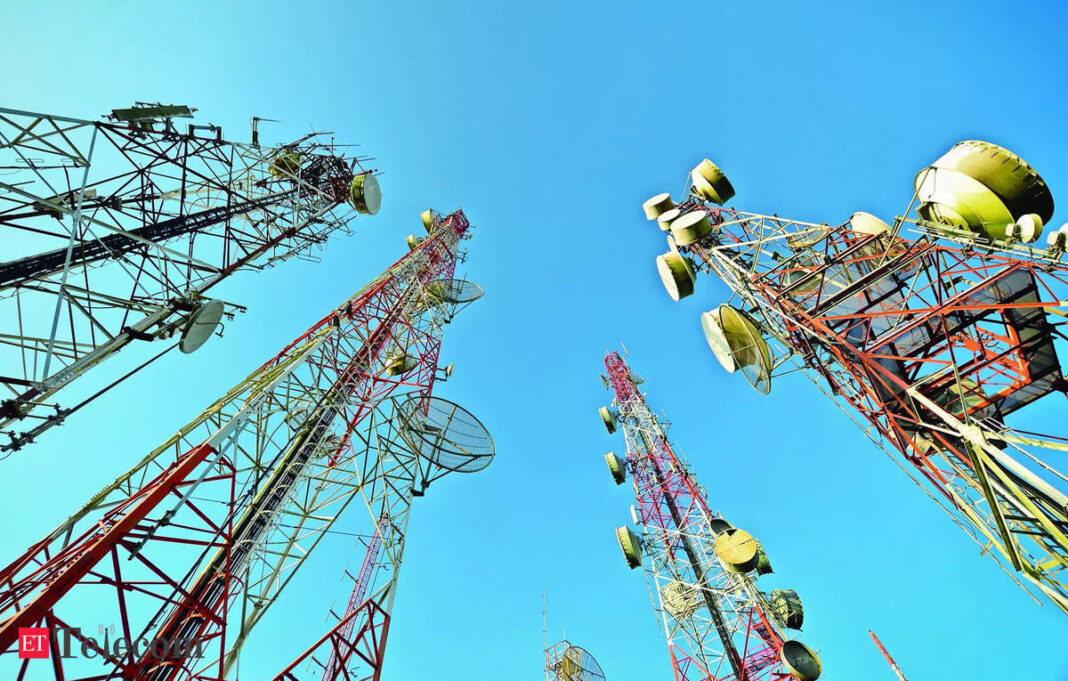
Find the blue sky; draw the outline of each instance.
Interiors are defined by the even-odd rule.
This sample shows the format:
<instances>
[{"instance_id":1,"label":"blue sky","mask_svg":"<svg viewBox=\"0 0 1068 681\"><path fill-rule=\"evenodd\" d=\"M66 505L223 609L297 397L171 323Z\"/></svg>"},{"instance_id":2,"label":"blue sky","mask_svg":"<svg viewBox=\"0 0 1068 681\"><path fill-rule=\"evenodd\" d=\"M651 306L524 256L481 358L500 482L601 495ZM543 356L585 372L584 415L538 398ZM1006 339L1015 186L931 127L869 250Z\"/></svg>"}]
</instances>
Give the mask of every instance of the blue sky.
<instances>
[{"instance_id":1,"label":"blue sky","mask_svg":"<svg viewBox=\"0 0 1068 681\"><path fill-rule=\"evenodd\" d=\"M641 215L640 202L655 192L681 190L686 170L706 155L724 167L738 191L734 207L834 224L863 209L889 219L907 207L914 173L959 139L983 138L1014 149L1041 172L1059 200L1068 202L1068 58L1063 48L1068 12L1064 3L971 2L681 3L468 3L156 3L3 3L3 106L92 117L139 99L190 104L232 137L246 138L251 114L283 120L264 135L279 140L326 127L377 158L385 198L380 216L357 219L355 237L333 242L320 264L293 262L262 274L234 277L217 293L250 309L193 358L167 357L0 467L4 563L316 319L400 255L421 209L463 207L477 226L466 271L487 293L448 329L442 355L458 372L439 392L478 415L495 436L498 458L484 473L441 481L415 506L389 647L386 680L537 679L541 673L541 591L549 593L550 638L562 633L597 656L611 681L669 679L668 660L640 573L627 571L611 531L628 519L629 489L613 485L600 455L624 443L604 433L594 410L609 399L597 377L605 350L626 342L632 366L647 379L650 403L673 419L672 439L686 452L714 507L762 540L777 570L767 586L795 588L806 602L805 641L822 651L826 679L893 679L866 633L874 627L911 679L1067 679L1068 619L1031 601L833 406L799 375L785 378L764 398L721 371L702 339L697 315L725 297L723 285L701 279L696 296L674 305L663 292L653 266L664 239ZM354 556L339 546L327 546L255 633L241 677L266 678L318 635L322 590ZM1029 418L1062 416L1064 404L1054 397Z\"/></svg>"}]
</instances>

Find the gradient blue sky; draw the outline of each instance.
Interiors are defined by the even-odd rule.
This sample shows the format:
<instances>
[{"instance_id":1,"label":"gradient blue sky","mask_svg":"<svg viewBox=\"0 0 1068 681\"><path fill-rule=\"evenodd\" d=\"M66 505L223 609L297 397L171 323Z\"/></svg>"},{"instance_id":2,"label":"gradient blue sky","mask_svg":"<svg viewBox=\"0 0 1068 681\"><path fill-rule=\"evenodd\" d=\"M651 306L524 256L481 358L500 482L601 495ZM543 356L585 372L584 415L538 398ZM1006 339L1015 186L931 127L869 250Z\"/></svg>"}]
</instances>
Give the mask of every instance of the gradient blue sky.
<instances>
[{"instance_id":1,"label":"gradient blue sky","mask_svg":"<svg viewBox=\"0 0 1068 681\"><path fill-rule=\"evenodd\" d=\"M390 681L536 679L542 674L540 596L549 592L550 637L566 634L598 656L611 681L669 679L668 660L640 573L626 570L611 529L628 521L629 489L613 486L600 455L624 444L601 428L594 409L609 399L597 377L604 352L624 341L655 405L673 419L672 437L690 459L715 508L762 539L776 569L767 586L795 588L806 602L806 642L822 651L826 679L893 679L866 633L873 626L911 679L1067 679L1066 617L1031 601L841 414L799 375L780 380L766 398L721 371L703 341L697 316L725 296L723 285L702 279L696 296L674 305L660 287L653 261L664 239L641 215L640 202L655 192L681 190L686 170L706 155L726 169L738 191L737 208L837 223L859 209L890 219L907 205L915 172L960 138L984 138L1014 149L1040 170L1062 203L1068 190L1068 10L1063 2L586 3L222 2L7 2L0 9L3 106L92 117L139 100L188 103L232 137L247 138L250 115L282 119L264 138L278 140L326 127L377 158L385 199L380 216L356 221L357 236L333 242L320 264L293 262L262 274L237 276L217 292L250 310L194 357L167 357L0 467L1 561L9 560L319 316L400 255L421 209L463 207L477 226L466 271L487 293L448 329L443 356L458 372L439 393L468 407L492 429L499 457L483 474L445 480L416 502L384 676ZM265 679L319 634L324 583L334 591L342 565L359 559L341 546L327 546L254 634L241 678ZM1028 418L1063 418L1063 401L1051 400Z\"/></svg>"}]
</instances>

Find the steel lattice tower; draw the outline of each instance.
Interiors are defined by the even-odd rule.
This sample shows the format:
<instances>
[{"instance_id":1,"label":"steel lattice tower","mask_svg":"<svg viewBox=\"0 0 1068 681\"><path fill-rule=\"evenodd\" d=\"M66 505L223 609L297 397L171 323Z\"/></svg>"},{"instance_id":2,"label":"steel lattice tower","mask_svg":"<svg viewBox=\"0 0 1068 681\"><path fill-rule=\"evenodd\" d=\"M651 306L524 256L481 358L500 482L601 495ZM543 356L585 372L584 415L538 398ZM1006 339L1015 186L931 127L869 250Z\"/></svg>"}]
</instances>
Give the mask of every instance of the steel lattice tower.
<instances>
[{"instance_id":1,"label":"steel lattice tower","mask_svg":"<svg viewBox=\"0 0 1068 681\"><path fill-rule=\"evenodd\" d=\"M766 595L757 588L756 577L772 570L759 542L709 509L704 489L699 486L687 463L676 454L659 419L653 414L635 383L641 382L618 353L610 352L605 356L606 385L614 394L612 408L601 407L601 415L610 433L622 425L627 449L625 462L610 452L605 458L618 485L630 474L637 501L635 522L642 527L640 537L625 526L617 529L617 536L630 567L643 565L660 623L667 640L675 681L751 681L794 678L817 679L822 668L814 652L801 642L787 638L786 627L800 629L804 614L796 592L778 589Z\"/></svg>"},{"instance_id":2,"label":"steel lattice tower","mask_svg":"<svg viewBox=\"0 0 1068 681\"><path fill-rule=\"evenodd\" d=\"M761 393L768 393L773 375L799 367L1024 588L1016 572L1063 610L1068 611L1068 477L1052 464L1068 450L1064 428L1009 425L1017 411L1046 396L1067 390L1056 351L1068 297L1068 267L1063 263L1068 227L1046 233L1046 249L1031 247L1053 215L1053 195L1036 172L1014 153L986 142L960 142L917 176L913 201L892 226L863 211L841 225L817 224L720 207L735 192L721 170L706 159L691 172L689 196L676 207L667 193L646 201L646 215L669 233L670 250L656 261L669 294L676 300L693 292L696 272L715 274L727 284L737 301L702 314L702 325L711 347L727 371L740 370Z\"/></svg>"},{"instance_id":3,"label":"steel lattice tower","mask_svg":"<svg viewBox=\"0 0 1068 681\"><path fill-rule=\"evenodd\" d=\"M55 404L57 393L132 343L154 341L167 350L195 351L216 329L222 317L244 308L207 297L214 286L237 270L260 269L291 257L311 257L337 229L343 231L355 212L376 213L381 199L376 178L354 157L341 153L323 132L280 146L259 146L255 118L251 145L225 141L219 127L191 125L180 131L173 120L193 116L190 107L152 105L114 111L110 121L93 121L0 108L0 231L4 236L6 262L0 264L0 388L1 453L19 448L145 364L125 368L130 373L82 384L74 404Z\"/></svg>"},{"instance_id":4,"label":"steel lattice tower","mask_svg":"<svg viewBox=\"0 0 1068 681\"><path fill-rule=\"evenodd\" d=\"M479 287L453 277L470 225L460 210L444 218L428 211L423 215L428 237L376 279L306 331L99 494L0 572L0 669L54 673L55 679L222 679L228 674L249 634L328 531L359 521L359 509L341 516L354 499L365 508L366 557L345 613L326 639L336 646L335 658L319 657L317 678L377 678L402 553L411 499L448 471L475 471L490 463L493 442L477 420L452 404L433 396L443 328L457 310L481 295ZM149 642L143 650L64 660L56 654L63 635L85 644L98 622L119 624L116 636ZM52 660L18 660L13 649L20 627L47 627L53 650ZM285 671L285 678L296 678L295 665Z\"/></svg>"}]
</instances>

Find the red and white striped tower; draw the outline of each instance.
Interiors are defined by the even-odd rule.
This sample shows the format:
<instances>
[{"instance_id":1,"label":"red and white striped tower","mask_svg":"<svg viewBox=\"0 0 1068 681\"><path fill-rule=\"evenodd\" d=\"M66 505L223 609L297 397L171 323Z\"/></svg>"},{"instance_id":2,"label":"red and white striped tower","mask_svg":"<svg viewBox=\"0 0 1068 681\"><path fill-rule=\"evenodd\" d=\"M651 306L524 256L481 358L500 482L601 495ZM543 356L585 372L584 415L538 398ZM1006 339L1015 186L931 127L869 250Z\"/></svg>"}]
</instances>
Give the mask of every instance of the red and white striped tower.
<instances>
[{"instance_id":1,"label":"red and white striped tower","mask_svg":"<svg viewBox=\"0 0 1068 681\"><path fill-rule=\"evenodd\" d=\"M636 534L626 525L616 530L626 560L633 569L643 565L663 632L667 639L675 681L756 681L818 678L822 669L816 653L799 641L789 638L785 630L801 628L804 616L800 600L794 590L759 591L757 577L771 572L771 565L758 541L711 510L688 464L676 454L665 433L665 427L652 412L637 386L641 381L618 352L605 355L606 384L614 395L611 407L601 407L600 414L610 433L621 427L626 439L626 459L609 452L605 459L618 485L631 476L637 503L634 520L641 530Z\"/></svg>"},{"instance_id":2,"label":"red and white striped tower","mask_svg":"<svg viewBox=\"0 0 1068 681\"><path fill-rule=\"evenodd\" d=\"M370 553L356 593L336 631L351 646L317 662L333 668L327 678L357 678L380 669L411 499L448 471L478 471L493 458L492 440L473 416L430 393L440 376L438 361L443 328L456 311L482 294L478 287L453 277L470 224L460 210L443 218L428 211L423 218L429 234L411 251L246 378L0 572L0 670L9 678L99 679L225 679L249 635L329 530L364 531ZM18 659L16 641L22 627L46 627L51 638L52 659ZM93 636L99 623L116 623L115 637L145 643L130 650L105 650ZM96 655L59 656L66 638Z\"/></svg>"}]
</instances>

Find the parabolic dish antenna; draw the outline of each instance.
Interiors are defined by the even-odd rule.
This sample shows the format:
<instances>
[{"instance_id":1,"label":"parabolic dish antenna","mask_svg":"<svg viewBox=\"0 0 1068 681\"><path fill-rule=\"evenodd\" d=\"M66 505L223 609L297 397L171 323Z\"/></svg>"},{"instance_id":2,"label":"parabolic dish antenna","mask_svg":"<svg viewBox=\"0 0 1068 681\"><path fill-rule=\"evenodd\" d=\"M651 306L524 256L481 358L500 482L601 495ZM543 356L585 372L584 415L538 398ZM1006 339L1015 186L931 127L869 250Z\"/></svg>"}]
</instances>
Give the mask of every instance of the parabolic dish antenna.
<instances>
[{"instance_id":1,"label":"parabolic dish antenna","mask_svg":"<svg viewBox=\"0 0 1068 681\"><path fill-rule=\"evenodd\" d=\"M834 228L829 225L819 225L806 228L790 235L786 237L786 243L788 247L798 250L814 246L824 239L834 231Z\"/></svg>"},{"instance_id":2,"label":"parabolic dish antenna","mask_svg":"<svg viewBox=\"0 0 1068 681\"><path fill-rule=\"evenodd\" d=\"M576 646L569 646L565 651L561 659L559 669L559 678L563 681L604 681L606 677L603 671L595 659L588 651Z\"/></svg>"},{"instance_id":3,"label":"parabolic dish antenna","mask_svg":"<svg viewBox=\"0 0 1068 681\"><path fill-rule=\"evenodd\" d=\"M780 659L792 674L801 681L814 681L820 677L822 667L818 657L807 645L795 640L789 640L784 643L780 653Z\"/></svg>"},{"instance_id":4,"label":"parabolic dish antenna","mask_svg":"<svg viewBox=\"0 0 1068 681\"><path fill-rule=\"evenodd\" d=\"M469 473L479 471L487 467L494 457L495 449L492 438L483 424L471 414L454 403L439 397L410 397L398 406L397 415L400 422L399 433L404 442L423 458L448 471Z\"/></svg>"},{"instance_id":5,"label":"parabolic dish antenna","mask_svg":"<svg viewBox=\"0 0 1068 681\"><path fill-rule=\"evenodd\" d=\"M755 322L745 313L724 303L718 308L702 314L701 321L707 342L724 369L731 373L739 369L754 388L762 394L769 394L772 363L768 346Z\"/></svg>"},{"instance_id":6,"label":"parabolic dish antenna","mask_svg":"<svg viewBox=\"0 0 1068 681\"><path fill-rule=\"evenodd\" d=\"M205 303L192 313L187 321L179 343L179 348L184 354L189 354L200 348L213 334L220 323L224 310L223 302L216 300L212 300Z\"/></svg>"},{"instance_id":7,"label":"parabolic dish antenna","mask_svg":"<svg viewBox=\"0 0 1068 681\"><path fill-rule=\"evenodd\" d=\"M440 303L459 304L470 303L482 297L483 289L476 284L462 279L439 279L430 283L427 288L427 293L431 298Z\"/></svg>"}]
</instances>

